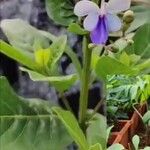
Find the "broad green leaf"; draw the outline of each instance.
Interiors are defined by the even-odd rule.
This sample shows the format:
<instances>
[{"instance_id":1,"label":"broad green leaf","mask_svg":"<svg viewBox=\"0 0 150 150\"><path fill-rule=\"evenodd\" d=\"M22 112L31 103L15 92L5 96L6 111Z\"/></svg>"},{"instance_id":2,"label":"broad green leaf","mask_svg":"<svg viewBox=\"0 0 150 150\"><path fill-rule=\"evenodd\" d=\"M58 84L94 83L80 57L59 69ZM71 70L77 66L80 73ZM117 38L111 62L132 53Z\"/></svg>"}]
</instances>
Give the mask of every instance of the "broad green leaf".
<instances>
[{"instance_id":1,"label":"broad green leaf","mask_svg":"<svg viewBox=\"0 0 150 150\"><path fill-rule=\"evenodd\" d=\"M41 34L38 30L30 25L26 22L20 19L6 19L1 21L1 27L3 32L4 32L8 39L11 45L13 45L13 47L19 48L19 49L27 51L33 51L38 48L33 46L38 45L42 48L46 48L49 47L49 39L48 39Z\"/></svg>"},{"instance_id":2,"label":"broad green leaf","mask_svg":"<svg viewBox=\"0 0 150 150\"><path fill-rule=\"evenodd\" d=\"M106 143L107 134L107 130L106 132L107 127L106 122L106 118L103 116L99 114L96 114L90 122L88 122L88 127L86 131L87 140L90 146L94 145L98 143L102 146L103 149L106 149L107 141Z\"/></svg>"},{"instance_id":3,"label":"broad green leaf","mask_svg":"<svg viewBox=\"0 0 150 150\"><path fill-rule=\"evenodd\" d=\"M69 133L72 137L78 146L80 150L88 150L88 146L89 147L85 137L75 117L70 111L66 111L62 109L57 107L53 107L52 109L58 116L61 121L62 121Z\"/></svg>"},{"instance_id":4,"label":"broad green leaf","mask_svg":"<svg viewBox=\"0 0 150 150\"><path fill-rule=\"evenodd\" d=\"M140 72L144 72L142 73L146 74L150 73L150 59L146 59L144 60L140 63L136 65L135 64L135 69L136 67L139 71L140 69Z\"/></svg>"},{"instance_id":5,"label":"broad green leaf","mask_svg":"<svg viewBox=\"0 0 150 150\"><path fill-rule=\"evenodd\" d=\"M141 58L141 56L135 54L131 54L130 56L129 54L131 64L137 64L137 62L139 62Z\"/></svg>"},{"instance_id":6,"label":"broad green leaf","mask_svg":"<svg viewBox=\"0 0 150 150\"><path fill-rule=\"evenodd\" d=\"M150 120L150 110L148 111L144 114L144 115L142 119L144 123L144 124L148 124L148 123Z\"/></svg>"},{"instance_id":7,"label":"broad green leaf","mask_svg":"<svg viewBox=\"0 0 150 150\"><path fill-rule=\"evenodd\" d=\"M39 49L41 50L36 50L35 53L35 60L37 64L41 67L46 67L49 61L50 58L51 60L51 50L49 49Z\"/></svg>"},{"instance_id":8,"label":"broad green leaf","mask_svg":"<svg viewBox=\"0 0 150 150\"><path fill-rule=\"evenodd\" d=\"M125 52L122 52L120 56L120 62L124 64L125 65L129 66L130 64L130 59L129 55Z\"/></svg>"},{"instance_id":9,"label":"broad green leaf","mask_svg":"<svg viewBox=\"0 0 150 150\"><path fill-rule=\"evenodd\" d=\"M34 70L38 70L38 66L35 61L34 58L34 57L31 53L23 51L17 48L15 48L1 40L0 41L0 52L13 59L17 61L21 64L26 66L27 67L28 67Z\"/></svg>"},{"instance_id":10,"label":"broad green leaf","mask_svg":"<svg viewBox=\"0 0 150 150\"><path fill-rule=\"evenodd\" d=\"M108 141L111 131L114 126L111 126L107 128L107 134L106 141Z\"/></svg>"},{"instance_id":11,"label":"broad green leaf","mask_svg":"<svg viewBox=\"0 0 150 150\"><path fill-rule=\"evenodd\" d=\"M150 23L150 11L149 6L143 5L138 5L140 6L135 6L131 7L131 9L134 13L134 20L131 25L129 29L127 31L128 33L133 31L135 30L146 23Z\"/></svg>"},{"instance_id":12,"label":"broad green leaf","mask_svg":"<svg viewBox=\"0 0 150 150\"><path fill-rule=\"evenodd\" d=\"M131 100L135 100L137 97L139 90L139 86L135 85L132 85L129 92L131 93L128 93L132 96L130 96Z\"/></svg>"},{"instance_id":13,"label":"broad green leaf","mask_svg":"<svg viewBox=\"0 0 150 150\"><path fill-rule=\"evenodd\" d=\"M139 148L140 139L139 136L135 135L132 139L132 142L134 146L135 150L138 150Z\"/></svg>"},{"instance_id":14,"label":"broad green leaf","mask_svg":"<svg viewBox=\"0 0 150 150\"><path fill-rule=\"evenodd\" d=\"M46 0L46 8L48 16L57 24L58 24L62 25L67 26L71 23L77 20L77 18L74 14L73 9L74 9L74 5L72 0Z\"/></svg>"},{"instance_id":15,"label":"broad green leaf","mask_svg":"<svg viewBox=\"0 0 150 150\"><path fill-rule=\"evenodd\" d=\"M107 149L108 150L124 150L124 147L120 144L114 144Z\"/></svg>"},{"instance_id":16,"label":"broad green leaf","mask_svg":"<svg viewBox=\"0 0 150 150\"><path fill-rule=\"evenodd\" d=\"M112 75L116 74L114 75L123 74L132 74L137 73L137 70L131 68L126 65L125 65L117 60L117 59L112 58L108 56L104 56L100 58L99 58L98 62L97 62L95 70L99 78L106 78L107 75Z\"/></svg>"},{"instance_id":17,"label":"broad green leaf","mask_svg":"<svg viewBox=\"0 0 150 150\"><path fill-rule=\"evenodd\" d=\"M75 74L63 76L45 76L41 74L31 70L21 67L20 69L23 71L28 73L30 77L33 81L47 81L51 83L53 85L60 91L64 91L68 89L74 84L77 79L77 75Z\"/></svg>"},{"instance_id":18,"label":"broad green leaf","mask_svg":"<svg viewBox=\"0 0 150 150\"><path fill-rule=\"evenodd\" d=\"M84 35L90 33L82 28L81 27L79 24L75 23L71 23L68 28L68 31L79 35Z\"/></svg>"},{"instance_id":19,"label":"broad green leaf","mask_svg":"<svg viewBox=\"0 0 150 150\"><path fill-rule=\"evenodd\" d=\"M0 146L2 150L37 150L65 150L66 148L72 141L71 137L69 135L63 125L58 119L57 117L52 114L51 109L51 105L47 102L39 100L30 100L17 96L9 85L7 81L4 77L0 77L0 92L1 90L0 99Z\"/></svg>"},{"instance_id":20,"label":"broad green leaf","mask_svg":"<svg viewBox=\"0 0 150 150\"><path fill-rule=\"evenodd\" d=\"M89 150L104 150L98 142L97 144L96 144L92 146L90 146Z\"/></svg>"},{"instance_id":21,"label":"broad green leaf","mask_svg":"<svg viewBox=\"0 0 150 150\"><path fill-rule=\"evenodd\" d=\"M140 58L146 59L150 57L150 37L149 39L150 35L150 23L148 24L146 24L139 28L139 30L138 30L133 38L134 43L130 46L129 45L126 49L129 54L134 54L139 55L142 57Z\"/></svg>"}]
</instances>

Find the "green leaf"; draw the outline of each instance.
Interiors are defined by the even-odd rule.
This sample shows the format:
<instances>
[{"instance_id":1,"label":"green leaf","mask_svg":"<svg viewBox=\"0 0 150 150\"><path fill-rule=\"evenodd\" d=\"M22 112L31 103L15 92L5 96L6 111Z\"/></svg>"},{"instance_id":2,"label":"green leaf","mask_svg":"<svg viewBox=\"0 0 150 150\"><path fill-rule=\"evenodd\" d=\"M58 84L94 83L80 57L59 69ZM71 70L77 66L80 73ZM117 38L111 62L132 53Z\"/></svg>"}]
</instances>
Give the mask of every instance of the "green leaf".
<instances>
[{"instance_id":1,"label":"green leaf","mask_svg":"<svg viewBox=\"0 0 150 150\"><path fill-rule=\"evenodd\" d=\"M150 14L150 11L149 6L143 5L138 5L140 6L135 6L131 7L131 9L134 13L134 18L135 18L130 27L127 31L128 33L134 31L135 30L146 23L149 23L150 21L150 16L149 18Z\"/></svg>"},{"instance_id":2,"label":"green leaf","mask_svg":"<svg viewBox=\"0 0 150 150\"><path fill-rule=\"evenodd\" d=\"M32 52L36 49L38 48L36 47L35 48L35 44L37 46L37 44L39 49L39 45L41 48L45 48L49 47L49 39L45 37L35 28L30 25L26 22L20 19L6 19L1 21L1 27L3 32L4 32L8 39L11 45L13 45L13 47L19 48L19 49Z\"/></svg>"},{"instance_id":3,"label":"green leaf","mask_svg":"<svg viewBox=\"0 0 150 150\"><path fill-rule=\"evenodd\" d=\"M123 51L120 56L120 62L124 64L125 65L129 66L130 64L130 59L129 55L125 52Z\"/></svg>"},{"instance_id":4,"label":"green leaf","mask_svg":"<svg viewBox=\"0 0 150 150\"><path fill-rule=\"evenodd\" d=\"M107 134L106 141L108 141L111 131L114 126L111 126L107 128Z\"/></svg>"},{"instance_id":5,"label":"green leaf","mask_svg":"<svg viewBox=\"0 0 150 150\"><path fill-rule=\"evenodd\" d=\"M89 33L89 32L85 30L82 28L81 27L79 24L75 23L71 23L68 28L68 31L79 35L85 35Z\"/></svg>"},{"instance_id":6,"label":"green leaf","mask_svg":"<svg viewBox=\"0 0 150 150\"><path fill-rule=\"evenodd\" d=\"M23 65L24 65L34 70L38 70L38 66L34 60L34 58L32 54L28 52L23 51L17 48L15 48L1 40L0 41L0 52L13 59L17 61Z\"/></svg>"},{"instance_id":7,"label":"green leaf","mask_svg":"<svg viewBox=\"0 0 150 150\"><path fill-rule=\"evenodd\" d=\"M148 124L148 123L150 120L150 111L147 111L144 115L142 119L144 123L144 124Z\"/></svg>"},{"instance_id":8,"label":"green leaf","mask_svg":"<svg viewBox=\"0 0 150 150\"><path fill-rule=\"evenodd\" d=\"M50 68L53 69L57 62L60 58L64 52L66 47L67 42L67 38L64 34L64 36L61 36L54 41L50 46L49 48L52 52L51 51L52 57L51 55L51 60L49 60L49 64L48 62Z\"/></svg>"},{"instance_id":9,"label":"green leaf","mask_svg":"<svg viewBox=\"0 0 150 150\"><path fill-rule=\"evenodd\" d=\"M101 145L103 149L106 149L106 145L107 145L106 141L107 131L106 132L107 127L106 122L106 118L103 116L99 114L96 114L90 122L88 122L88 127L86 132L87 140L90 146L92 145L96 145L94 144L99 143Z\"/></svg>"},{"instance_id":10,"label":"green leaf","mask_svg":"<svg viewBox=\"0 0 150 150\"><path fill-rule=\"evenodd\" d=\"M124 147L120 144L114 144L107 149L108 150L124 150Z\"/></svg>"},{"instance_id":11,"label":"green leaf","mask_svg":"<svg viewBox=\"0 0 150 150\"><path fill-rule=\"evenodd\" d=\"M98 143L92 146L90 146L89 150L103 150L100 144Z\"/></svg>"},{"instance_id":12,"label":"green leaf","mask_svg":"<svg viewBox=\"0 0 150 150\"><path fill-rule=\"evenodd\" d=\"M132 142L134 146L135 150L138 150L139 148L140 139L139 136L135 135L132 139Z\"/></svg>"},{"instance_id":13,"label":"green leaf","mask_svg":"<svg viewBox=\"0 0 150 150\"><path fill-rule=\"evenodd\" d=\"M4 77L0 77L0 85L4 85L0 87L0 92L1 90L0 99L0 146L2 150L11 150L9 149L16 150L56 150L65 150L66 148L72 141L71 137L69 135L63 125L58 119L57 117L52 114L51 110L51 106L49 102L38 100L30 100L17 96L9 85L7 81Z\"/></svg>"},{"instance_id":14,"label":"green leaf","mask_svg":"<svg viewBox=\"0 0 150 150\"><path fill-rule=\"evenodd\" d=\"M134 66L139 70L141 71L139 72L144 72L142 73L146 74L150 73L150 66L149 68L150 64L150 59L146 59L144 60L140 63L139 63L136 65Z\"/></svg>"},{"instance_id":15,"label":"green leaf","mask_svg":"<svg viewBox=\"0 0 150 150\"><path fill-rule=\"evenodd\" d=\"M131 44L133 45L127 47L126 49L129 54L134 54L139 55L142 57L140 58L146 59L150 57L150 37L149 39L150 35L150 23L148 24L146 24L139 28L139 30L138 30L133 38L134 44Z\"/></svg>"},{"instance_id":16,"label":"green leaf","mask_svg":"<svg viewBox=\"0 0 150 150\"><path fill-rule=\"evenodd\" d=\"M28 73L30 77L33 81L47 81L51 83L53 85L60 91L64 91L68 89L74 84L77 79L77 75L75 74L63 76L45 76L41 74L31 70L21 67L20 69L23 71Z\"/></svg>"},{"instance_id":17,"label":"green leaf","mask_svg":"<svg viewBox=\"0 0 150 150\"><path fill-rule=\"evenodd\" d=\"M76 143L79 147L80 150L88 150L88 146L89 147L85 137L76 119L73 114L69 111L66 111L62 109L57 107L53 107L53 111L57 114L60 120L62 121L69 133L72 137Z\"/></svg>"},{"instance_id":18,"label":"green leaf","mask_svg":"<svg viewBox=\"0 0 150 150\"><path fill-rule=\"evenodd\" d=\"M46 8L48 16L57 24L58 24L62 25L67 26L71 23L77 20L77 17L75 16L73 11L74 7L73 2L70 0L46 0Z\"/></svg>"},{"instance_id":19,"label":"green leaf","mask_svg":"<svg viewBox=\"0 0 150 150\"><path fill-rule=\"evenodd\" d=\"M137 73L137 70L131 68L127 66L115 59L108 56L104 56L100 58L99 58L98 62L97 62L95 70L99 78L106 78L107 75L112 75L125 74L129 75L127 74L132 74Z\"/></svg>"}]
</instances>

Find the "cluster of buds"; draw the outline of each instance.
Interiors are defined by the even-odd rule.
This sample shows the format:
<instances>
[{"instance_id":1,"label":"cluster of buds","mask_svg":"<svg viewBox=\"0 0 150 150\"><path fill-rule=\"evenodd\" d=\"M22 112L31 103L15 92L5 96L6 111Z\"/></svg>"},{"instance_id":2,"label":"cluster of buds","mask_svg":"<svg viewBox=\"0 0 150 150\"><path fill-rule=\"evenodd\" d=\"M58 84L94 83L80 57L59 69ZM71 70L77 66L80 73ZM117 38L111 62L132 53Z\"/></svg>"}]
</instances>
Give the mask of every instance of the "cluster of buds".
<instances>
[{"instance_id":1,"label":"cluster of buds","mask_svg":"<svg viewBox=\"0 0 150 150\"><path fill-rule=\"evenodd\" d=\"M123 16L123 28L122 29L124 34L126 30L127 32L127 30L130 26L131 24L134 20L134 12L130 10L129 10L125 12Z\"/></svg>"}]
</instances>

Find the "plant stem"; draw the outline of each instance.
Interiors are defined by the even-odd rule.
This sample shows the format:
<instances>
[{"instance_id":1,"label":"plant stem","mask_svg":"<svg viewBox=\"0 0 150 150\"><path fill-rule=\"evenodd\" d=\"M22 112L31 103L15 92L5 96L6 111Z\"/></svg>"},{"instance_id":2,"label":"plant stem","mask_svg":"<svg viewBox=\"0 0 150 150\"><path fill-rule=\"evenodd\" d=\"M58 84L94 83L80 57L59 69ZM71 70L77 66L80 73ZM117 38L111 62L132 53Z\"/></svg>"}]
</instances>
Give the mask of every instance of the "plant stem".
<instances>
[{"instance_id":1,"label":"plant stem","mask_svg":"<svg viewBox=\"0 0 150 150\"><path fill-rule=\"evenodd\" d=\"M67 99L66 98L63 93L60 93L62 100L64 104L68 111L69 110L71 113L72 111L72 109L69 104Z\"/></svg>"},{"instance_id":2,"label":"plant stem","mask_svg":"<svg viewBox=\"0 0 150 150\"><path fill-rule=\"evenodd\" d=\"M97 112L102 105L103 105L104 99L101 99L95 107L91 115L89 120L93 118L93 117Z\"/></svg>"},{"instance_id":3,"label":"plant stem","mask_svg":"<svg viewBox=\"0 0 150 150\"><path fill-rule=\"evenodd\" d=\"M90 73L91 57L92 52L88 47L88 40L86 36L84 36L83 41L83 46L82 51L83 49L83 67L81 79L81 83L80 98L79 113L79 123L80 123L82 128L84 129L84 123L86 115L88 104L88 93L89 89L90 77L91 74Z\"/></svg>"}]
</instances>

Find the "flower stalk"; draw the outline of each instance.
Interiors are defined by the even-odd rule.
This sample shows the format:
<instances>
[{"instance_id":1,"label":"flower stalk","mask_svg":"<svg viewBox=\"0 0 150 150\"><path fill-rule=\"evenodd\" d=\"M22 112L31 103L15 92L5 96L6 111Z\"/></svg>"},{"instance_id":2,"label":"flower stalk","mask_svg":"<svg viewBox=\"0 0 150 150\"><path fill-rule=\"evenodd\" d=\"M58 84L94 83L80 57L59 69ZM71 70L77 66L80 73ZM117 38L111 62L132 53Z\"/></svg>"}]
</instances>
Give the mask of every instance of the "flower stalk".
<instances>
[{"instance_id":1,"label":"flower stalk","mask_svg":"<svg viewBox=\"0 0 150 150\"><path fill-rule=\"evenodd\" d=\"M83 130L85 126L85 124L84 126L87 111L88 105L88 93L89 89L90 77L91 73L90 73L91 57L92 52L91 49L88 48L88 38L85 36L84 35L83 42L83 68L81 78L81 90L80 97L79 114L79 122Z\"/></svg>"}]
</instances>

